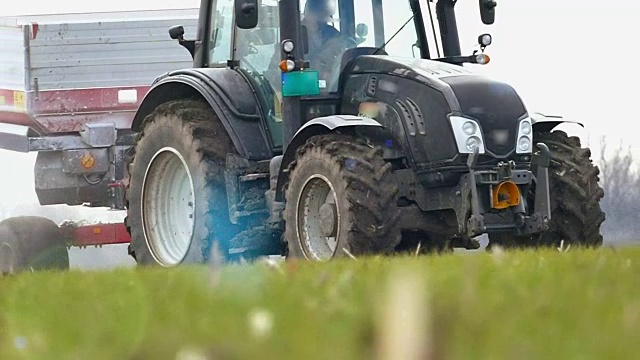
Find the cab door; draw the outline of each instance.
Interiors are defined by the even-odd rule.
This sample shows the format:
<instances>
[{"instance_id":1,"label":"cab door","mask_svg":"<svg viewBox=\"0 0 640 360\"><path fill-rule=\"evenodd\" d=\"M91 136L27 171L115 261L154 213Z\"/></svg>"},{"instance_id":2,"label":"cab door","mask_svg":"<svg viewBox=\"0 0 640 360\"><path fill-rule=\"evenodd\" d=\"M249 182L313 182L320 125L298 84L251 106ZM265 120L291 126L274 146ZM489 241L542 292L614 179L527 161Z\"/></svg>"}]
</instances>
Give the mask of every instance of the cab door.
<instances>
[{"instance_id":1,"label":"cab door","mask_svg":"<svg viewBox=\"0 0 640 360\"><path fill-rule=\"evenodd\" d=\"M258 26L252 29L241 29L234 25L235 34L232 58L238 70L246 77L253 88L262 114L263 124L267 133L273 149L277 154L282 148L282 122L280 89L281 85L281 72L279 68L280 58L280 38L278 0L261 0L259 6ZM234 1L226 1L232 5Z\"/></svg>"}]
</instances>

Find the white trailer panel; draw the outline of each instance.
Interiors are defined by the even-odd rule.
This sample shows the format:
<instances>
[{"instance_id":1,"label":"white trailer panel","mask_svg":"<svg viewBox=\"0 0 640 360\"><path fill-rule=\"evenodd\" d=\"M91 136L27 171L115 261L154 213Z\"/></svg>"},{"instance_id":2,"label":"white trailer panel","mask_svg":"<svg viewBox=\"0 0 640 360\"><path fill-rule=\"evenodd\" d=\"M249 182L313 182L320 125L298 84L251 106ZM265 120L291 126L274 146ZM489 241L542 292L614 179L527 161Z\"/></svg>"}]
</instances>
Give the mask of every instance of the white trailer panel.
<instances>
[{"instance_id":1,"label":"white trailer panel","mask_svg":"<svg viewBox=\"0 0 640 360\"><path fill-rule=\"evenodd\" d=\"M156 76L168 71L192 67L191 55L168 36L168 29L177 23L175 19L161 20L123 21L106 23L102 22L71 24L50 24L40 25L35 38L29 42L29 60L30 64L29 79L30 89L39 91L65 89L94 88L120 86L138 86L150 84ZM197 29L197 17L184 24L187 36L195 36Z\"/></svg>"},{"instance_id":2,"label":"white trailer panel","mask_svg":"<svg viewBox=\"0 0 640 360\"><path fill-rule=\"evenodd\" d=\"M79 131L83 124L91 122L114 123L121 129L128 128L135 112L155 78L169 71L192 67L192 58L188 51L169 37L168 29L175 25L184 25L186 38L195 38L197 31L199 9L170 10L81 14L69 14L0 18L0 122L28 126L42 133L63 133Z\"/></svg>"},{"instance_id":3,"label":"white trailer panel","mask_svg":"<svg viewBox=\"0 0 640 360\"><path fill-rule=\"evenodd\" d=\"M13 90L24 90L25 86L25 60L24 37L22 27L15 25L6 25L0 22L0 89Z\"/></svg>"}]
</instances>

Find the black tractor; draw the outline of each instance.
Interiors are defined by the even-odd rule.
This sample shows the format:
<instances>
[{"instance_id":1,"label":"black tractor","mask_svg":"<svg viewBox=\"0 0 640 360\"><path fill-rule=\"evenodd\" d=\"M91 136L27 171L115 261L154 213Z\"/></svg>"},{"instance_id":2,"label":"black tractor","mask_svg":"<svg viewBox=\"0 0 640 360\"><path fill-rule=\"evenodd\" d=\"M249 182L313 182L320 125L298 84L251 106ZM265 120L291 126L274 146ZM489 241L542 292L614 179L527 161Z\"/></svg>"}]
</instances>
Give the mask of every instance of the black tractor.
<instances>
[{"instance_id":1,"label":"black tractor","mask_svg":"<svg viewBox=\"0 0 640 360\"><path fill-rule=\"evenodd\" d=\"M493 41L490 34L479 35L477 51L462 56L455 15L456 0L202 0L198 32L194 40L184 39L184 28L175 25L168 33L193 55L194 67L158 76L135 116L133 128L139 135L130 163L126 199L128 214L126 222L131 235L130 254L141 264L175 265L206 262L214 253L226 260L272 255L322 261L342 257L479 248L478 235L488 234L491 247L532 247L568 244L597 247L603 243L599 228L605 217L598 203L604 194L598 183L599 170L591 162L589 149L581 148L580 139L554 129L565 120L529 112L512 86L473 73L466 64L485 64L490 60L484 49ZM479 14L484 24L494 23L496 1L479 0Z\"/></svg>"}]
</instances>

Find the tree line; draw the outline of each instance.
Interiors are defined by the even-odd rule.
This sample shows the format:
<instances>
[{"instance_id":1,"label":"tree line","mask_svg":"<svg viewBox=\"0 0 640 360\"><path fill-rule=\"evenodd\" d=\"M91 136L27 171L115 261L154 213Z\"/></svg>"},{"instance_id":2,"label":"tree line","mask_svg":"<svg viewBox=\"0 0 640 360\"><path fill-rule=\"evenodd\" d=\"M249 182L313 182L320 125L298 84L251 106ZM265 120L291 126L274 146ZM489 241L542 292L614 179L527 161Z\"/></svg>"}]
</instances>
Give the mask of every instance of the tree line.
<instances>
[{"instance_id":1,"label":"tree line","mask_svg":"<svg viewBox=\"0 0 640 360\"><path fill-rule=\"evenodd\" d=\"M625 148L621 143L614 151L611 157L605 157L607 146L605 136L600 139L601 148L600 156L597 162L600 170L600 184L603 188L605 196L601 201L601 206L606 215L606 219L602 226L602 232L606 243L640 243L640 177L637 164L629 146Z\"/></svg>"}]
</instances>

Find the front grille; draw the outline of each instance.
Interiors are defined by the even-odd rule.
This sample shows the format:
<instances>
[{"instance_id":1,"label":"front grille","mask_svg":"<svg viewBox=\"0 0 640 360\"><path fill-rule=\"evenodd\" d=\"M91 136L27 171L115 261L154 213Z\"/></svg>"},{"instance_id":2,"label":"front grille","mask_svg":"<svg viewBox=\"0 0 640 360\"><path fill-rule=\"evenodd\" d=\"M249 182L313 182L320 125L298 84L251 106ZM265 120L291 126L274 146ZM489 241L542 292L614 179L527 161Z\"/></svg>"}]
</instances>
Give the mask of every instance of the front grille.
<instances>
[{"instance_id":1,"label":"front grille","mask_svg":"<svg viewBox=\"0 0 640 360\"><path fill-rule=\"evenodd\" d=\"M502 156L505 156L512 152L515 148L517 126L506 127L502 124L488 121L482 119L478 119L482 125L484 138L486 147L491 153Z\"/></svg>"},{"instance_id":2,"label":"front grille","mask_svg":"<svg viewBox=\"0 0 640 360\"><path fill-rule=\"evenodd\" d=\"M526 110L520 98L516 92L510 85L476 76L444 77L445 82L449 83L457 98L463 114L478 120L482 128L487 150L498 156L505 156L515 151L518 121L526 114Z\"/></svg>"}]
</instances>

